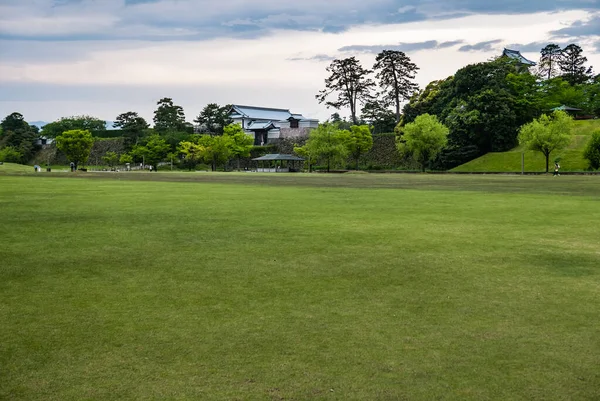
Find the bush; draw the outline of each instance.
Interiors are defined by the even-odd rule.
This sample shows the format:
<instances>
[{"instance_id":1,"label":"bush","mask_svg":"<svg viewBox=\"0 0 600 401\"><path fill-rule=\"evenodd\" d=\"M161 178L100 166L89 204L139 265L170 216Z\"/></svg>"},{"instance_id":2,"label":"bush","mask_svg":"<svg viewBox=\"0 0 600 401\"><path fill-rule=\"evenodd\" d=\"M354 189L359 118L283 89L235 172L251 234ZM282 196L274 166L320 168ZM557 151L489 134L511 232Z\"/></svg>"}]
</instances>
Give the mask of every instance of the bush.
<instances>
[{"instance_id":1,"label":"bush","mask_svg":"<svg viewBox=\"0 0 600 401\"><path fill-rule=\"evenodd\" d=\"M21 153L18 149L9 146L2 149L0 149L0 161L2 162L13 163L19 163L23 162L23 153Z\"/></svg>"},{"instance_id":2,"label":"bush","mask_svg":"<svg viewBox=\"0 0 600 401\"><path fill-rule=\"evenodd\" d=\"M588 160L590 168L594 170L600 169L600 130L596 130L592 135L592 139L588 142L584 152L584 157Z\"/></svg>"}]
</instances>

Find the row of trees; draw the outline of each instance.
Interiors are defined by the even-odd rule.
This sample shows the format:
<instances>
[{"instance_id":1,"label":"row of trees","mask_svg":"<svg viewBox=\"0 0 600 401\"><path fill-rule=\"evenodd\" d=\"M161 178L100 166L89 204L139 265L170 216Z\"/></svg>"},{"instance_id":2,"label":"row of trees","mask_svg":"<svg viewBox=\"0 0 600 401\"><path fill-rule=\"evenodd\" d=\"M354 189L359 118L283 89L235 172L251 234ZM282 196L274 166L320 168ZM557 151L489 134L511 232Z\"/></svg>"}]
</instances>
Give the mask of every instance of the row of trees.
<instances>
[{"instance_id":1,"label":"row of trees","mask_svg":"<svg viewBox=\"0 0 600 401\"><path fill-rule=\"evenodd\" d=\"M572 85L582 84L593 78L593 70L591 66L586 67L587 59L583 54L583 49L579 46L575 44L570 44L563 48L556 44L549 44L541 50L541 55L537 73L541 77L547 79L551 79L559 76Z\"/></svg>"}]
</instances>

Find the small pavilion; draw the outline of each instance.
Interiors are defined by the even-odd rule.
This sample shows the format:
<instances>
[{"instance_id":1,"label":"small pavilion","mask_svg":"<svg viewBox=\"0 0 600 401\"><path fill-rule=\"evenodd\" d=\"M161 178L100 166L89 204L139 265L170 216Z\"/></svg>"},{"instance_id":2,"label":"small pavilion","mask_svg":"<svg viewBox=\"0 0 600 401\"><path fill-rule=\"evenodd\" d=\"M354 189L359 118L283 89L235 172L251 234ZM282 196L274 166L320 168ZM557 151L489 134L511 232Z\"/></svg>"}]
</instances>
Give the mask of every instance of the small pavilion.
<instances>
[{"instance_id":1,"label":"small pavilion","mask_svg":"<svg viewBox=\"0 0 600 401\"><path fill-rule=\"evenodd\" d=\"M564 105L558 107L556 107L550 110L553 111L564 111L573 116L576 117L578 113L582 111L582 109L579 109L577 108Z\"/></svg>"},{"instance_id":2,"label":"small pavilion","mask_svg":"<svg viewBox=\"0 0 600 401\"><path fill-rule=\"evenodd\" d=\"M295 172L299 171L300 165L305 159L294 155L284 154L268 154L251 160L256 161L257 165L256 172L269 172L273 173L282 172L282 173L289 172Z\"/></svg>"}]
</instances>

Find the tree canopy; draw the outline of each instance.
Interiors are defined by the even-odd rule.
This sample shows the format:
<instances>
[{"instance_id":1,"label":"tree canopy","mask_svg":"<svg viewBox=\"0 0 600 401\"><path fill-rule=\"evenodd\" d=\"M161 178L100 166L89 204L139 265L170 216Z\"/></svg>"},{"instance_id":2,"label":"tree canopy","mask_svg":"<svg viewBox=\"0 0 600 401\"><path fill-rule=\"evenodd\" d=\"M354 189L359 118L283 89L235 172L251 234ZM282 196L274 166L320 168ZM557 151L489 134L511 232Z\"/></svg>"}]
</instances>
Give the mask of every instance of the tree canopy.
<instances>
[{"instance_id":1,"label":"tree canopy","mask_svg":"<svg viewBox=\"0 0 600 401\"><path fill-rule=\"evenodd\" d=\"M596 170L600 169L600 130L598 130L593 133L591 138L586 147L584 153L584 157L588 160L590 168Z\"/></svg>"},{"instance_id":2,"label":"tree canopy","mask_svg":"<svg viewBox=\"0 0 600 401\"><path fill-rule=\"evenodd\" d=\"M179 105L175 105L171 98L163 98L157 102L157 108L154 113L154 128L157 133L176 132L187 131L187 127L183 108Z\"/></svg>"},{"instance_id":3,"label":"tree canopy","mask_svg":"<svg viewBox=\"0 0 600 401\"><path fill-rule=\"evenodd\" d=\"M57 148L63 152L66 155L70 162L73 162L76 166L80 165L85 165L89 157L94 140L90 131L77 129L78 130L70 130L64 132L56 138Z\"/></svg>"},{"instance_id":4,"label":"tree canopy","mask_svg":"<svg viewBox=\"0 0 600 401\"><path fill-rule=\"evenodd\" d=\"M556 111L551 115L544 114L539 118L525 125L520 129L519 136L519 143L525 146L530 150L541 152L545 156L546 162L546 172L549 172L549 158L551 153L565 148L572 142L572 133L573 119L565 111Z\"/></svg>"},{"instance_id":5,"label":"tree canopy","mask_svg":"<svg viewBox=\"0 0 600 401\"><path fill-rule=\"evenodd\" d=\"M413 82L419 69L416 64L412 63L410 58L404 53L400 51L390 50L385 50L377 55L373 70L377 73L376 77L383 96L383 100L394 105L396 112L396 123L400 122L401 110L401 104L404 100L408 100L418 88L417 84Z\"/></svg>"},{"instance_id":6,"label":"tree canopy","mask_svg":"<svg viewBox=\"0 0 600 401\"><path fill-rule=\"evenodd\" d=\"M351 118L354 124L358 124L358 104L363 103L372 98L371 92L376 84L368 77L371 71L363 68L355 57L350 57L345 59L339 59L333 60L326 70L331 75L325 81L325 89L319 92L316 97L319 103L325 103L327 107L332 107L336 109L340 109L346 107L350 107ZM333 100L327 100L330 95L338 96Z\"/></svg>"},{"instance_id":7,"label":"tree canopy","mask_svg":"<svg viewBox=\"0 0 600 401\"><path fill-rule=\"evenodd\" d=\"M424 114L417 117L414 122L410 123L403 127L402 134L397 143L398 150L402 155L409 154L417 161L421 164L422 170L424 172L428 164L436 158L436 157L447 144L449 129L445 126L434 116L428 114Z\"/></svg>"},{"instance_id":8,"label":"tree canopy","mask_svg":"<svg viewBox=\"0 0 600 401\"><path fill-rule=\"evenodd\" d=\"M225 127L233 122L229 117L229 112L231 109L231 105L220 106L215 103L210 103L202 110L194 122L198 124L198 131L212 135L222 135Z\"/></svg>"},{"instance_id":9,"label":"tree canopy","mask_svg":"<svg viewBox=\"0 0 600 401\"><path fill-rule=\"evenodd\" d=\"M359 165L360 157L369 151L373 145L373 138L369 127L365 125L359 126L354 126L350 127L350 130L345 133L346 141L346 146L350 155L351 155L356 162L356 169L359 170Z\"/></svg>"},{"instance_id":10,"label":"tree canopy","mask_svg":"<svg viewBox=\"0 0 600 401\"><path fill-rule=\"evenodd\" d=\"M64 117L56 121L45 125L42 129L42 135L47 138L55 138L62 134L63 132L71 130L81 130L88 131L93 134L106 131L106 121L98 118L86 115L82 115L78 116Z\"/></svg>"},{"instance_id":11,"label":"tree canopy","mask_svg":"<svg viewBox=\"0 0 600 401\"><path fill-rule=\"evenodd\" d=\"M348 137L348 132L337 128L334 124L325 123L319 125L317 129L312 130L306 143L303 147L294 147L295 152L307 158L310 166L312 162L322 161L326 163L328 173L332 166L343 165L348 154L348 149L347 145Z\"/></svg>"}]
</instances>

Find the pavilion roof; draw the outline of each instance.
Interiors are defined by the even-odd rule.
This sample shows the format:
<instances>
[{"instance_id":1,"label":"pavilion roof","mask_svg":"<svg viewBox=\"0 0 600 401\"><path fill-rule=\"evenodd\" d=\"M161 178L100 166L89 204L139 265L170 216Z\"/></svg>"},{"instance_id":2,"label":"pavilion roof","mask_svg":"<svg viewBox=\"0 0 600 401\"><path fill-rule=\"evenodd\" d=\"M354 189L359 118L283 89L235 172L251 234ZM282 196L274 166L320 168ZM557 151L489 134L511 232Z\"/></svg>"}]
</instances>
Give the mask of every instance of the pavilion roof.
<instances>
[{"instance_id":1,"label":"pavilion roof","mask_svg":"<svg viewBox=\"0 0 600 401\"><path fill-rule=\"evenodd\" d=\"M294 155L284 154L268 154L261 157L255 158L251 160L256 161L280 161L284 160L291 161L302 161L306 160L302 158Z\"/></svg>"},{"instance_id":2,"label":"pavilion roof","mask_svg":"<svg viewBox=\"0 0 600 401\"><path fill-rule=\"evenodd\" d=\"M582 109L580 109L564 105L551 109L553 111L582 111Z\"/></svg>"}]
</instances>

